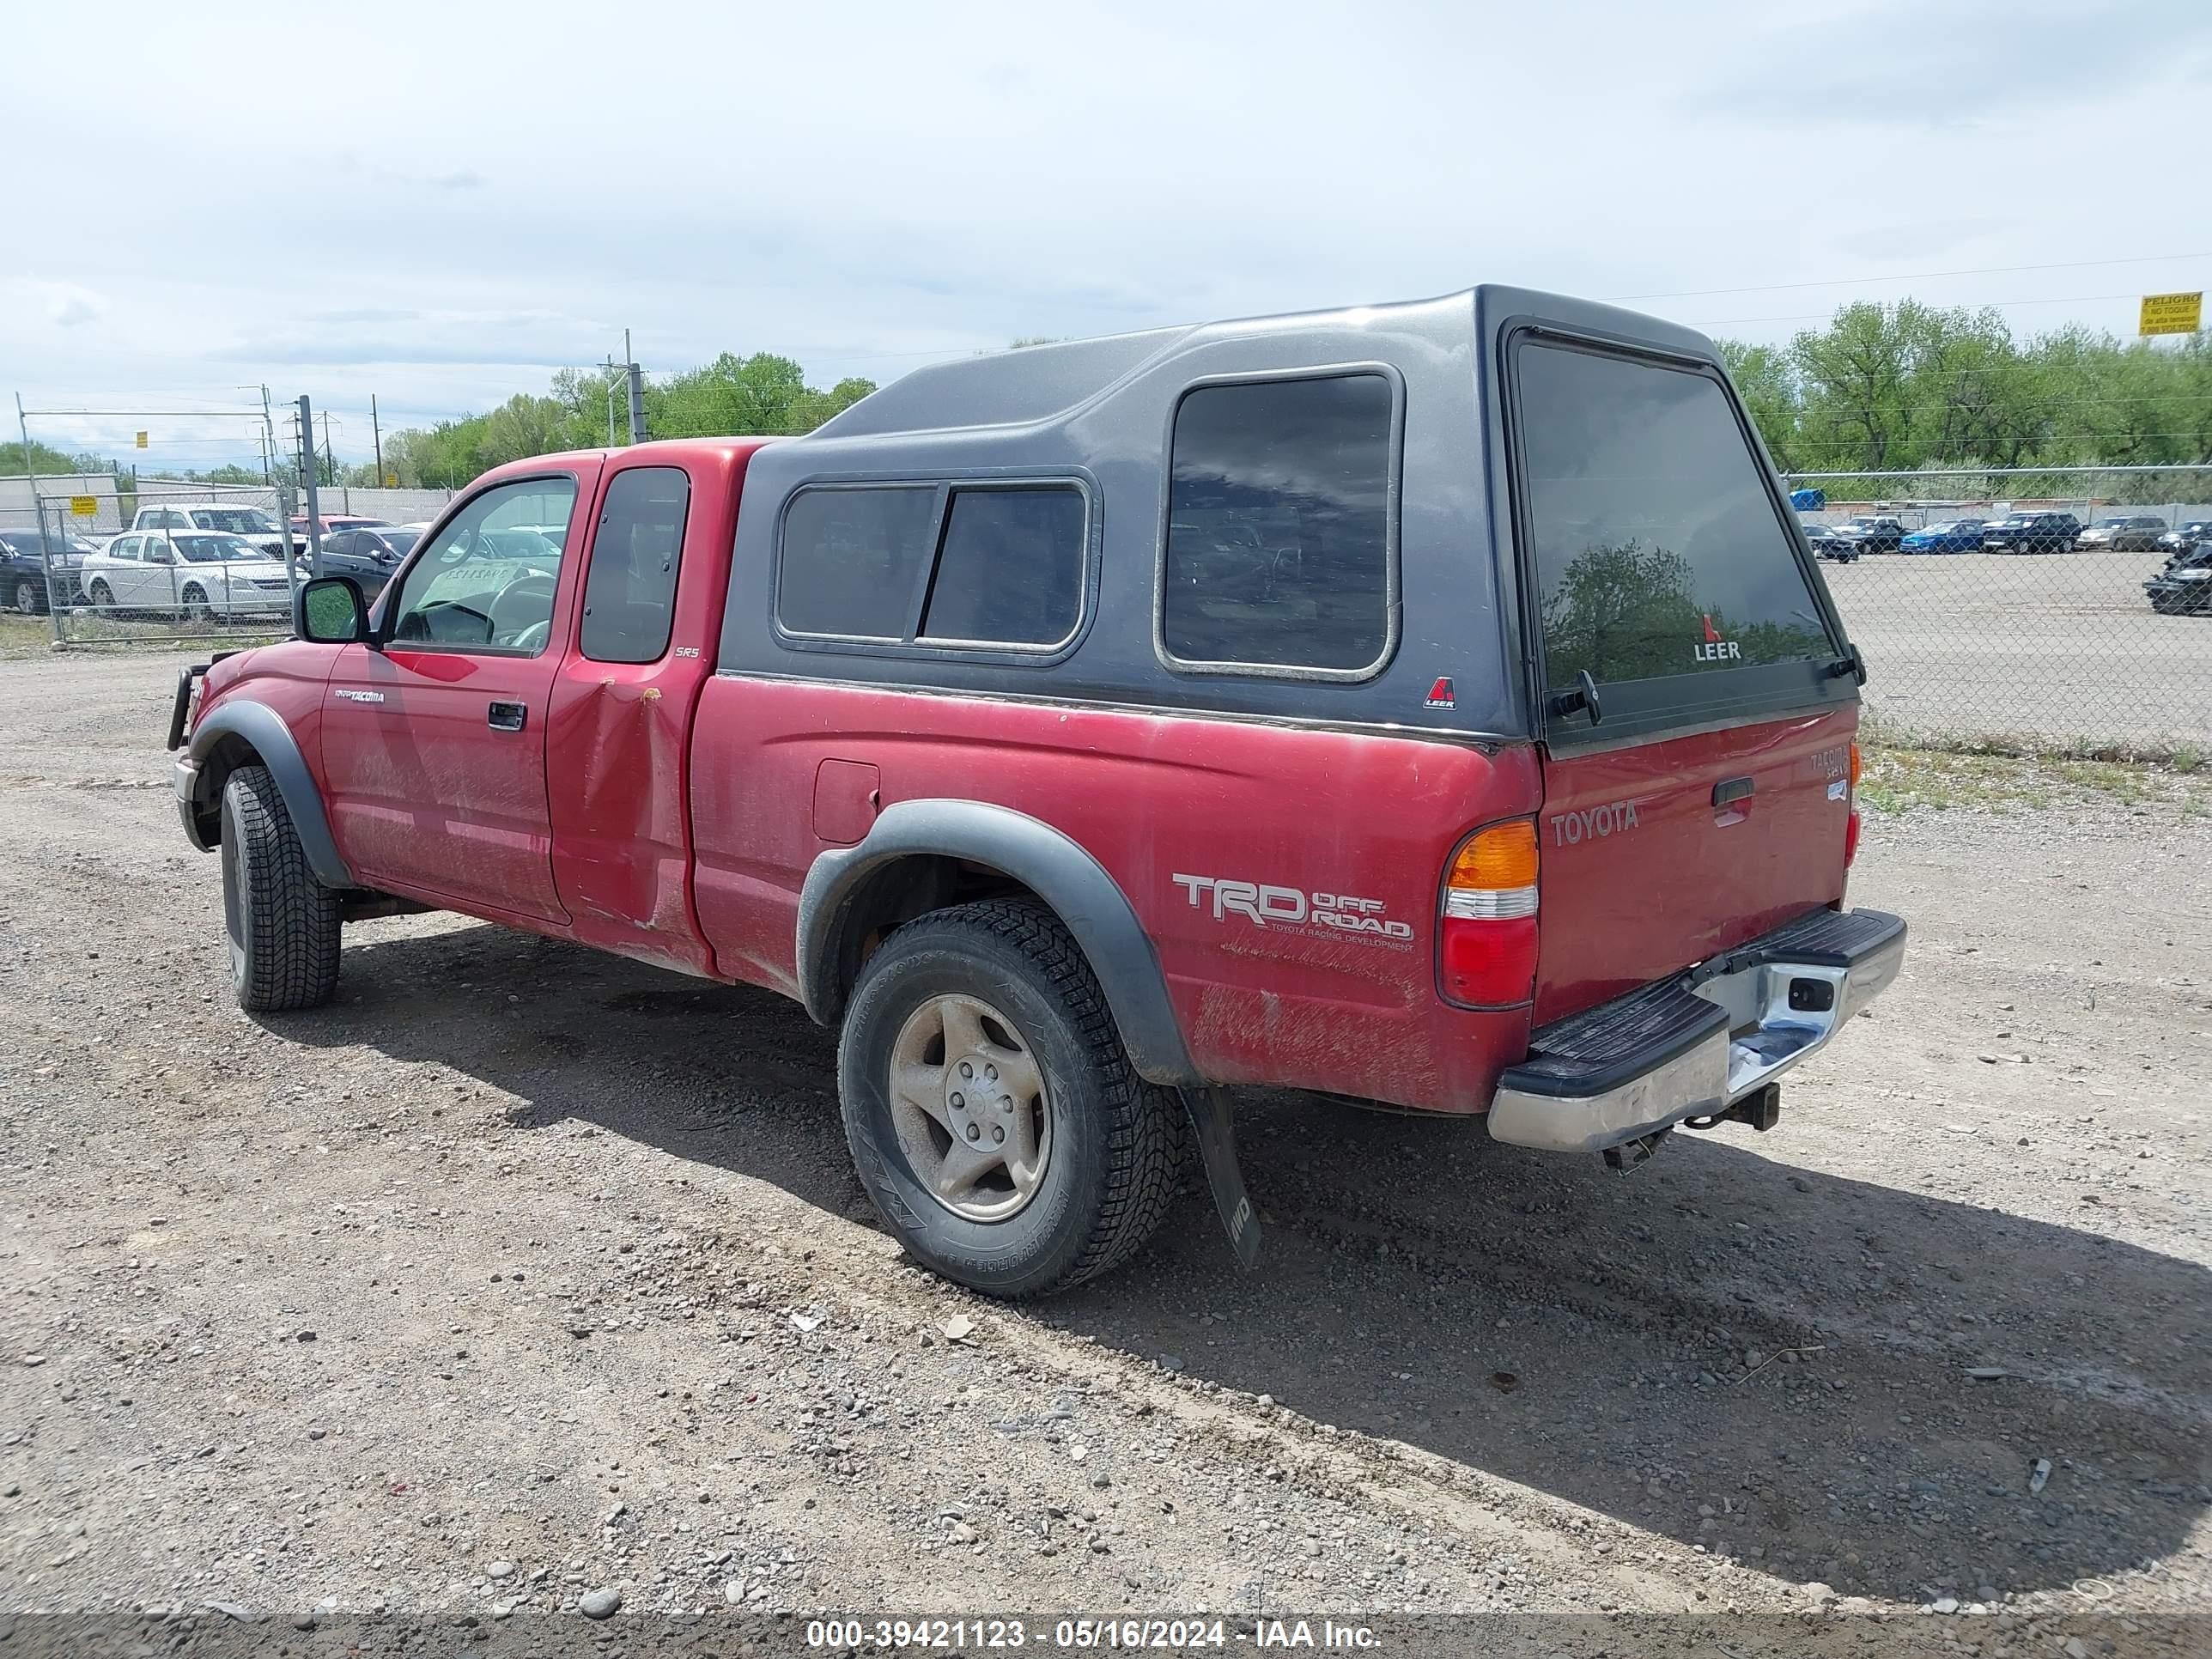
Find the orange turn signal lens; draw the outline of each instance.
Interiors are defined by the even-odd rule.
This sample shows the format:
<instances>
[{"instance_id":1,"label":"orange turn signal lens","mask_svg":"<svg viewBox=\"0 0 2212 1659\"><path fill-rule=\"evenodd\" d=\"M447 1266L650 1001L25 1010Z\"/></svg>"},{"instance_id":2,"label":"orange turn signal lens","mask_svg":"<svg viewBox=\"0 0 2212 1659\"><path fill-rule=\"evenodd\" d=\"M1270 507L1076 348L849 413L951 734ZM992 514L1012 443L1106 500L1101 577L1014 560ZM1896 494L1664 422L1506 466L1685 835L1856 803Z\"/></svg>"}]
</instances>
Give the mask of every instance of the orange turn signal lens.
<instances>
[{"instance_id":1,"label":"orange turn signal lens","mask_svg":"<svg viewBox=\"0 0 2212 1659\"><path fill-rule=\"evenodd\" d=\"M1533 887L1538 880L1538 841L1534 821L1521 819L1492 825L1469 838L1458 850L1447 879L1447 888L1453 890L1502 890Z\"/></svg>"},{"instance_id":2,"label":"orange turn signal lens","mask_svg":"<svg viewBox=\"0 0 2212 1659\"><path fill-rule=\"evenodd\" d=\"M1859 785L1862 769L1862 756L1859 744L1855 738L1849 745L1849 782L1854 794Z\"/></svg>"}]
</instances>

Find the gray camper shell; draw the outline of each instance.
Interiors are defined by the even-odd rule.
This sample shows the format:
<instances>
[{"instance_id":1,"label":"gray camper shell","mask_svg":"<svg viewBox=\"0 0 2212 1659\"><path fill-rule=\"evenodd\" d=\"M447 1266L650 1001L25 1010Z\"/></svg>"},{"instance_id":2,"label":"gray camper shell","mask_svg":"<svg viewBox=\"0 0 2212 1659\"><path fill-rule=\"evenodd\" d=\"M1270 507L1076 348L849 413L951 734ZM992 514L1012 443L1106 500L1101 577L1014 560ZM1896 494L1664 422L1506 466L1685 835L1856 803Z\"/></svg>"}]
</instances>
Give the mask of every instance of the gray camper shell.
<instances>
[{"instance_id":1,"label":"gray camper shell","mask_svg":"<svg viewBox=\"0 0 2212 1659\"><path fill-rule=\"evenodd\" d=\"M866 398L806 436L762 448L750 461L721 646L722 672L1360 726L1414 733L1595 746L1851 699L1856 684L1838 668L1814 675L1746 668L1709 708L1651 719L1613 714L1596 730L1542 678L1539 628L1516 550L1511 366L1516 346L1530 337L1625 353L1726 381L1714 344L1695 331L1611 307L1516 288L1487 285L1438 298L1201 325L1007 350L918 369ZM1386 507L1389 578L1387 624L1371 660L1339 667L1184 660L1169 648L1162 627L1172 446L1179 408L1195 392L1215 386L1357 375L1378 376L1389 389L1391 453ZM1079 618L1065 641L1020 652L797 632L778 621L782 528L793 500L807 490L896 484L938 491L939 526L950 488L989 483L1071 483L1086 503L1087 566ZM1844 629L1764 450L1731 387L1727 393L1840 653Z\"/></svg>"}]
</instances>

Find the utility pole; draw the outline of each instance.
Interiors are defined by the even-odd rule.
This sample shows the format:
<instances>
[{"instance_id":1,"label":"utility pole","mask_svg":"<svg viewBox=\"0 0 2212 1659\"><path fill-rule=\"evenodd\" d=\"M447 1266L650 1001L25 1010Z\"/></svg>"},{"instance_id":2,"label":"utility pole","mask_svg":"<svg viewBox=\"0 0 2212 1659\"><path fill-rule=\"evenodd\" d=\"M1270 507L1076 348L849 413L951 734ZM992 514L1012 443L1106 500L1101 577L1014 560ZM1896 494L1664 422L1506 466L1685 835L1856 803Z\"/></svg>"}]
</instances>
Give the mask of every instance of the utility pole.
<instances>
[{"instance_id":1,"label":"utility pole","mask_svg":"<svg viewBox=\"0 0 2212 1659\"><path fill-rule=\"evenodd\" d=\"M310 398L302 393L297 400L301 435L307 464L303 469L305 482L311 577L319 578L321 574L322 543L318 485L313 459L313 416Z\"/></svg>"},{"instance_id":2,"label":"utility pole","mask_svg":"<svg viewBox=\"0 0 2212 1659\"><path fill-rule=\"evenodd\" d=\"M323 428L324 447L324 482L334 486L337 483L334 459L331 448L330 429L330 416L326 410L321 416Z\"/></svg>"},{"instance_id":3,"label":"utility pole","mask_svg":"<svg viewBox=\"0 0 2212 1659\"><path fill-rule=\"evenodd\" d=\"M633 357L629 331L625 329L625 352L628 387L629 438L632 445L641 444L647 441L642 399L642 373Z\"/></svg>"},{"instance_id":4,"label":"utility pole","mask_svg":"<svg viewBox=\"0 0 2212 1659\"><path fill-rule=\"evenodd\" d=\"M374 483L380 488L385 483L386 476L381 458L380 431L376 394L372 392L372 427L375 460L375 473Z\"/></svg>"}]
</instances>

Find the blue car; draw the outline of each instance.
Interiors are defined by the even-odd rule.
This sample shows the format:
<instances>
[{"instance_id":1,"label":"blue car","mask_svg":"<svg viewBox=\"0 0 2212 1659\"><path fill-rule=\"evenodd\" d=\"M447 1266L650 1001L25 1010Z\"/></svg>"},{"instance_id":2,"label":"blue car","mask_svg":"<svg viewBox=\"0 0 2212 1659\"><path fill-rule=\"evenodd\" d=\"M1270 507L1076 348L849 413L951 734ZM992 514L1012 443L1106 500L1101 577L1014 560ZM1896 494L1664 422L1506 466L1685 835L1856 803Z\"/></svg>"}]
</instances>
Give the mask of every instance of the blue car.
<instances>
[{"instance_id":1,"label":"blue car","mask_svg":"<svg viewBox=\"0 0 2212 1659\"><path fill-rule=\"evenodd\" d=\"M1935 554L1978 551L1982 545L1985 520L1963 520L1929 525L1901 538L1900 550L1906 554L1922 553Z\"/></svg>"}]
</instances>

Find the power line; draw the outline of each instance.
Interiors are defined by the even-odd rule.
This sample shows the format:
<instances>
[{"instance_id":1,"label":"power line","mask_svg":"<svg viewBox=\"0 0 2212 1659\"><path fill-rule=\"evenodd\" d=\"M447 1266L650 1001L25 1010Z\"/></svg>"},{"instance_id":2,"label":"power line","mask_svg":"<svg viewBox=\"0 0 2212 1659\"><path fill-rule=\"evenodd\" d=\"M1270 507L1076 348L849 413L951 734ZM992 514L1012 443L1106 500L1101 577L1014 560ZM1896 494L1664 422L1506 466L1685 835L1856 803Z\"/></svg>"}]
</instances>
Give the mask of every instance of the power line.
<instances>
[{"instance_id":1,"label":"power line","mask_svg":"<svg viewBox=\"0 0 2212 1659\"><path fill-rule=\"evenodd\" d=\"M1965 269L1729 288L1600 297L1607 303L1727 295L1932 279L1946 277L2093 268L2122 264L2212 259L2212 253L2185 253L2154 256L2136 256L2084 261Z\"/></svg>"}]
</instances>

